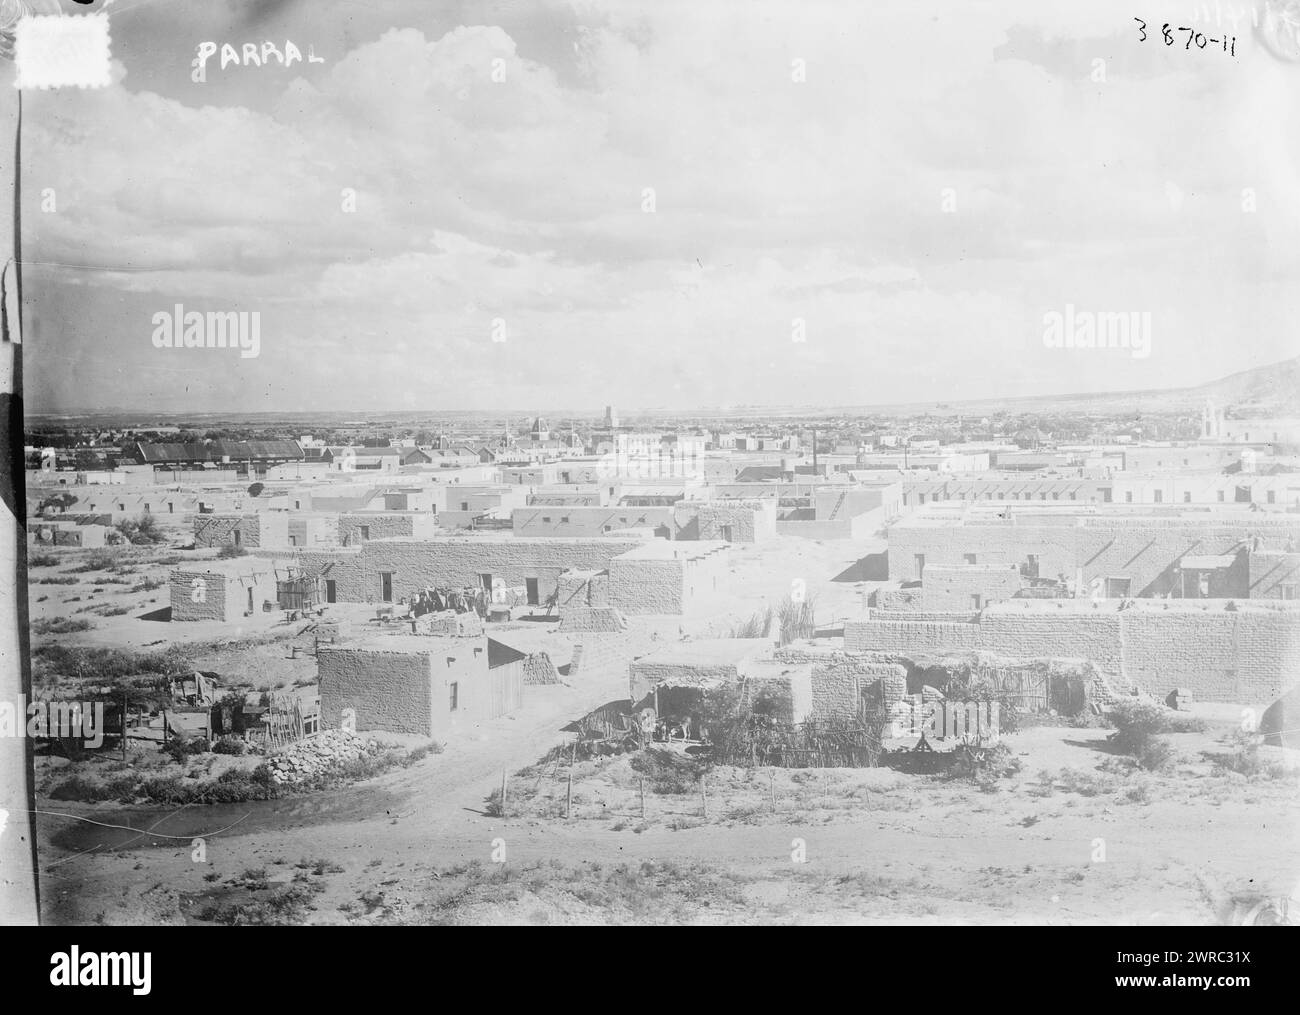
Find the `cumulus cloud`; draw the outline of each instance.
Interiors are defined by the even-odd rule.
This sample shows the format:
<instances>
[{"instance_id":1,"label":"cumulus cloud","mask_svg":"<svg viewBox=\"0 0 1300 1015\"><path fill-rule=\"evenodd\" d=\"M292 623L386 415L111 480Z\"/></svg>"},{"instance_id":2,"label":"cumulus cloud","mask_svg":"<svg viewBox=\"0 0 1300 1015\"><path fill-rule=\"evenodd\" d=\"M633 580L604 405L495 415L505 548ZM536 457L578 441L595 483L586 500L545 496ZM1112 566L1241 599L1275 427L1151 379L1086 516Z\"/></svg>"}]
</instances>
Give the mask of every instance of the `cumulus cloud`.
<instances>
[{"instance_id":1,"label":"cumulus cloud","mask_svg":"<svg viewBox=\"0 0 1300 1015\"><path fill-rule=\"evenodd\" d=\"M1279 266L1297 262L1293 180L1300 113L1288 102L1271 125L1250 104L1279 84L1270 68L1239 58L1139 42L1131 11L1113 0L1057 10L1023 0L940 11L906 2L864 5L564 3L507 26L494 6L463 4L459 24L436 24L425 4L375 3L365 28L288 3L255 28L313 42L327 62L285 70L240 68L202 87L124 55L112 88L32 95L27 120L27 258L91 268L32 268L31 295L44 344L34 352L33 407L142 404L173 407L266 408L291 371L303 405L449 407L520 404L866 402L1192 383L1232 368L1291 355ZM264 312L263 355L256 361L205 364L207 389L177 394L175 358L158 364L148 343L150 309L181 302ZM1156 327L1150 359L1073 361L1041 345L1042 315L1069 302L1092 309L1152 311ZM65 365L70 353L115 364L89 389ZM508 342L490 340L496 318L508 322ZM791 342L793 320L806 321L807 342ZM46 187L57 195L57 213L39 209ZM210 10L203 31L224 37ZM1242 212L1247 187L1261 210ZM195 37L175 30L182 52Z\"/></svg>"}]
</instances>

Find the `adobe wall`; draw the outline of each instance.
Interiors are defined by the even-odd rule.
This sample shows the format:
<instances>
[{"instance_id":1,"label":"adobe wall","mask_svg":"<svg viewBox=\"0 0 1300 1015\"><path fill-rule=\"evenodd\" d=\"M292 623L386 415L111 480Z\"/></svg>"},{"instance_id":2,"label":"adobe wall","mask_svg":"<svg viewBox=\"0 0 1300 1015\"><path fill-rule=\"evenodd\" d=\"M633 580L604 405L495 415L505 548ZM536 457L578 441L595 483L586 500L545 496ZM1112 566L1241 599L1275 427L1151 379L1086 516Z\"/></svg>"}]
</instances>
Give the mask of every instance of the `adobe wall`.
<instances>
[{"instance_id":1,"label":"adobe wall","mask_svg":"<svg viewBox=\"0 0 1300 1015\"><path fill-rule=\"evenodd\" d=\"M589 607L594 608L606 607L608 603L608 574L604 572L581 572L576 571L562 573L558 581L559 594L557 605L563 623L569 612L585 610Z\"/></svg>"},{"instance_id":2,"label":"adobe wall","mask_svg":"<svg viewBox=\"0 0 1300 1015\"><path fill-rule=\"evenodd\" d=\"M321 646L318 651L318 672L321 706L321 726L325 729L339 728L343 708L355 708L357 730L433 735L433 660L426 654L369 651Z\"/></svg>"},{"instance_id":3,"label":"adobe wall","mask_svg":"<svg viewBox=\"0 0 1300 1015\"><path fill-rule=\"evenodd\" d=\"M648 660L632 661L628 668L630 698L636 708L647 696L651 696L655 687L663 683L686 678L703 682L719 681L729 685L738 684L744 667L734 662L713 664L656 663Z\"/></svg>"},{"instance_id":4,"label":"adobe wall","mask_svg":"<svg viewBox=\"0 0 1300 1015\"><path fill-rule=\"evenodd\" d=\"M879 620L853 621L845 624L845 646L848 651L882 650L911 655L979 649L1009 658L1072 658L1089 660L1121 688L1133 685L1161 699L1176 687L1187 687L1198 700L1265 705L1295 685L1300 675L1300 611L1289 609L1224 609L1224 601L1205 601L1205 610L1185 600L1169 608L1022 610L1010 606L983 611L977 623Z\"/></svg>"},{"instance_id":5,"label":"adobe wall","mask_svg":"<svg viewBox=\"0 0 1300 1015\"><path fill-rule=\"evenodd\" d=\"M1179 578L1172 566L1184 555L1227 555L1250 543L1253 536L1262 537L1262 549L1279 550L1288 538L1300 542L1300 519L1255 517L1243 520L1204 521L1181 518L1146 518L1091 516L1075 524L1049 524L1020 521L1015 524L925 525L900 525L890 529L888 553L890 578L898 581L916 578L914 555L924 553L927 572L931 565L950 566L965 564L965 554L976 554L976 564L1021 564L1030 553L1039 555L1039 574L1048 578L1063 574L1070 579L1082 568L1086 584L1097 578L1129 576L1132 580L1131 595L1148 597L1179 590Z\"/></svg>"},{"instance_id":6,"label":"adobe wall","mask_svg":"<svg viewBox=\"0 0 1300 1015\"><path fill-rule=\"evenodd\" d=\"M1253 599L1283 599L1285 586L1300 586L1300 553L1277 551L1250 555L1248 559L1249 577L1249 597Z\"/></svg>"},{"instance_id":7,"label":"adobe wall","mask_svg":"<svg viewBox=\"0 0 1300 1015\"><path fill-rule=\"evenodd\" d=\"M546 651L538 651L528 655L523 663L523 684L528 685L549 685L562 683L557 668Z\"/></svg>"},{"instance_id":8,"label":"adobe wall","mask_svg":"<svg viewBox=\"0 0 1300 1015\"><path fill-rule=\"evenodd\" d=\"M355 708L357 731L381 731L438 737L483 717L488 707L487 654L484 639L467 638L452 642L438 640L428 652L388 651L368 646L321 646L317 653L322 728L338 728L343 707ZM450 685L457 683L457 711L450 711Z\"/></svg>"},{"instance_id":9,"label":"adobe wall","mask_svg":"<svg viewBox=\"0 0 1300 1015\"><path fill-rule=\"evenodd\" d=\"M222 576L189 571L173 570L169 578L169 588L171 607L171 620L181 622L227 620L225 582ZM195 601L194 592L201 590L200 601Z\"/></svg>"},{"instance_id":10,"label":"adobe wall","mask_svg":"<svg viewBox=\"0 0 1300 1015\"><path fill-rule=\"evenodd\" d=\"M683 614L687 597L685 560L670 558L616 558L609 563L608 602L628 615L651 614Z\"/></svg>"},{"instance_id":11,"label":"adobe wall","mask_svg":"<svg viewBox=\"0 0 1300 1015\"><path fill-rule=\"evenodd\" d=\"M841 651L816 649L795 645L777 649L775 656L779 662L810 665L811 717L815 719L852 718L857 716L864 696L876 688L881 677L894 676L906 679L907 669L901 665L869 656Z\"/></svg>"},{"instance_id":12,"label":"adobe wall","mask_svg":"<svg viewBox=\"0 0 1300 1015\"><path fill-rule=\"evenodd\" d=\"M603 535L618 529L641 528L654 530L666 525L671 533L673 526L673 509L666 507L623 507L534 505L515 509L511 512L512 530L516 536L541 537L585 538Z\"/></svg>"},{"instance_id":13,"label":"adobe wall","mask_svg":"<svg viewBox=\"0 0 1300 1015\"><path fill-rule=\"evenodd\" d=\"M628 629L626 620L618 609L611 607L576 607L568 610L562 614L561 621L557 630L561 633L614 633Z\"/></svg>"},{"instance_id":14,"label":"adobe wall","mask_svg":"<svg viewBox=\"0 0 1300 1015\"><path fill-rule=\"evenodd\" d=\"M337 602L379 602L381 572L392 572L393 601L408 598L427 587L479 587L481 573L492 574L494 587L525 585L525 578L538 578L539 598L544 602L557 590L560 574L569 569L600 571L608 568L613 557L643 545L640 539L606 539L570 542L546 540L518 541L470 537L444 540L369 541L360 547L331 551L301 551L293 556L309 575L336 581Z\"/></svg>"},{"instance_id":15,"label":"adobe wall","mask_svg":"<svg viewBox=\"0 0 1300 1015\"><path fill-rule=\"evenodd\" d=\"M675 539L720 540L741 543L764 542L776 535L776 515L774 502L750 501L724 501L704 503L692 502L679 504L672 511ZM725 527L730 527L730 540L724 540Z\"/></svg>"},{"instance_id":16,"label":"adobe wall","mask_svg":"<svg viewBox=\"0 0 1300 1015\"><path fill-rule=\"evenodd\" d=\"M980 606L1008 600L1021 589L1023 582L1018 569L1010 565L991 566L965 565L952 567L926 565L922 591L922 607L926 610L967 610L972 608L974 595L980 596Z\"/></svg>"},{"instance_id":17,"label":"adobe wall","mask_svg":"<svg viewBox=\"0 0 1300 1015\"><path fill-rule=\"evenodd\" d=\"M978 647L1000 655L1020 658L1051 657L1089 659L1107 674L1118 676L1123 672L1121 626L1129 611L1117 612L1111 609L1085 612L1018 610L1009 607L1006 611L991 610L983 613L977 626L980 632Z\"/></svg>"},{"instance_id":18,"label":"adobe wall","mask_svg":"<svg viewBox=\"0 0 1300 1015\"><path fill-rule=\"evenodd\" d=\"M250 567L245 574L233 575L222 572L178 569L171 572L168 583L172 610L170 620L185 622L212 620L233 622L243 619L248 608L248 588L253 588L253 608L256 614L261 612L265 601L277 602L275 570L258 571ZM196 603L195 592L200 590L195 581L201 582L201 592Z\"/></svg>"},{"instance_id":19,"label":"adobe wall","mask_svg":"<svg viewBox=\"0 0 1300 1015\"><path fill-rule=\"evenodd\" d=\"M240 545L246 548L253 548L262 546L260 533L261 517L257 514L198 514L193 517L195 548L207 548L231 546L235 545L233 533L237 528L240 532Z\"/></svg>"},{"instance_id":20,"label":"adobe wall","mask_svg":"<svg viewBox=\"0 0 1300 1015\"><path fill-rule=\"evenodd\" d=\"M844 628L844 642L846 650L853 652L875 651L906 654L957 652L978 648L980 644L979 624L948 621L884 620L871 620L846 622Z\"/></svg>"},{"instance_id":21,"label":"adobe wall","mask_svg":"<svg viewBox=\"0 0 1300 1015\"><path fill-rule=\"evenodd\" d=\"M432 538L436 524L433 515L418 515L406 513L377 513L344 513L339 515L338 522L339 543L347 546L362 545L362 527L368 528L367 540L412 537Z\"/></svg>"}]
</instances>

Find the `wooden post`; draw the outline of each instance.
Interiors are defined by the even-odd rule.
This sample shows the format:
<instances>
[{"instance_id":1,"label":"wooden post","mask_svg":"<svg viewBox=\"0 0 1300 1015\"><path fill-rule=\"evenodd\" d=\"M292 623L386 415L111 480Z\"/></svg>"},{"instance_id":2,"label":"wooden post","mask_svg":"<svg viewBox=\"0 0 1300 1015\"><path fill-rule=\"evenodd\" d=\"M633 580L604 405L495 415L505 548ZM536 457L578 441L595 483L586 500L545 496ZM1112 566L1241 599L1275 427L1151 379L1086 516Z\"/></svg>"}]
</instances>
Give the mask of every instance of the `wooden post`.
<instances>
[{"instance_id":1,"label":"wooden post","mask_svg":"<svg viewBox=\"0 0 1300 1015\"><path fill-rule=\"evenodd\" d=\"M769 772L770 790L770 795L772 811L774 814L776 811L776 798L774 780L774 770Z\"/></svg>"},{"instance_id":2,"label":"wooden post","mask_svg":"<svg viewBox=\"0 0 1300 1015\"><path fill-rule=\"evenodd\" d=\"M127 755L126 739L127 719L127 696L124 690L122 700L121 733L121 759L125 762Z\"/></svg>"},{"instance_id":3,"label":"wooden post","mask_svg":"<svg viewBox=\"0 0 1300 1015\"><path fill-rule=\"evenodd\" d=\"M703 816L707 821L708 815L708 806L706 784L705 776L701 775L700 780L700 789L702 802Z\"/></svg>"},{"instance_id":4,"label":"wooden post","mask_svg":"<svg viewBox=\"0 0 1300 1015\"><path fill-rule=\"evenodd\" d=\"M645 797L645 782L644 778L639 779L640 787L640 812L641 818L644 822L646 816Z\"/></svg>"},{"instance_id":5,"label":"wooden post","mask_svg":"<svg viewBox=\"0 0 1300 1015\"><path fill-rule=\"evenodd\" d=\"M566 801L566 820L571 816L572 788L572 769L568 773Z\"/></svg>"},{"instance_id":6,"label":"wooden post","mask_svg":"<svg viewBox=\"0 0 1300 1015\"><path fill-rule=\"evenodd\" d=\"M501 785L501 816L506 817L507 797L507 790L508 786L507 773L505 769L503 769Z\"/></svg>"}]
</instances>

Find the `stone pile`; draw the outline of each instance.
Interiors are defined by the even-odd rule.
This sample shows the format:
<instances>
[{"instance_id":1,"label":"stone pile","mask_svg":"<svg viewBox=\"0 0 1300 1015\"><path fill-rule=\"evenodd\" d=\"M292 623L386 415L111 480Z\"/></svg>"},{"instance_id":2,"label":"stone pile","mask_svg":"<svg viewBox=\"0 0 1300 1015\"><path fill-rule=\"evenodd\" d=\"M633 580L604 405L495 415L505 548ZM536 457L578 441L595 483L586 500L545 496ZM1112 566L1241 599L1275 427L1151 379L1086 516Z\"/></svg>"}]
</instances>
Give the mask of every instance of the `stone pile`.
<instances>
[{"instance_id":1,"label":"stone pile","mask_svg":"<svg viewBox=\"0 0 1300 1015\"><path fill-rule=\"evenodd\" d=\"M383 749L376 740L345 730L339 729L325 731L307 740L299 741L284 751L269 758L267 763L273 781L279 784L293 784L302 782L368 755L376 755Z\"/></svg>"}]
</instances>

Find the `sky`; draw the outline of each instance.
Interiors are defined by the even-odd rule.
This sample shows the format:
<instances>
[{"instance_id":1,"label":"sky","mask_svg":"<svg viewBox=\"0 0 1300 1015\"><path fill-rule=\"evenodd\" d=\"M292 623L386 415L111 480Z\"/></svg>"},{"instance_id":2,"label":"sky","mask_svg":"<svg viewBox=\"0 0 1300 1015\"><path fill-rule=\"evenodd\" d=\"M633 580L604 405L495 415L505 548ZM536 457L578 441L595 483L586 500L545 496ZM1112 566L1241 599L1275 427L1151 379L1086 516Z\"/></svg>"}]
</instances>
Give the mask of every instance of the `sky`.
<instances>
[{"instance_id":1,"label":"sky","mask_svg":"<svg viewBox=\"0 0 1300 1015\"><path fill-rule=\"evenodd\" d=\"M512 409L855 405L1185 386L1300 354L1294 315L1300 260L1300 65L1265 47L1248 3L1006 0L827 2L820 0L547 0L447 3L424 0L113 0L111 87L24 92L23 236L27 407L30 412ZM260 314L260 351L154 347L155 314L183 310ZM1149 313L1151 351L1047 347L1046 314ZM271 42L318 58L286 66L207 63L204 82L191 79L197 46ZM1217 42L1186 47L1184 25Z\"/></svg>"}]
</instances>

